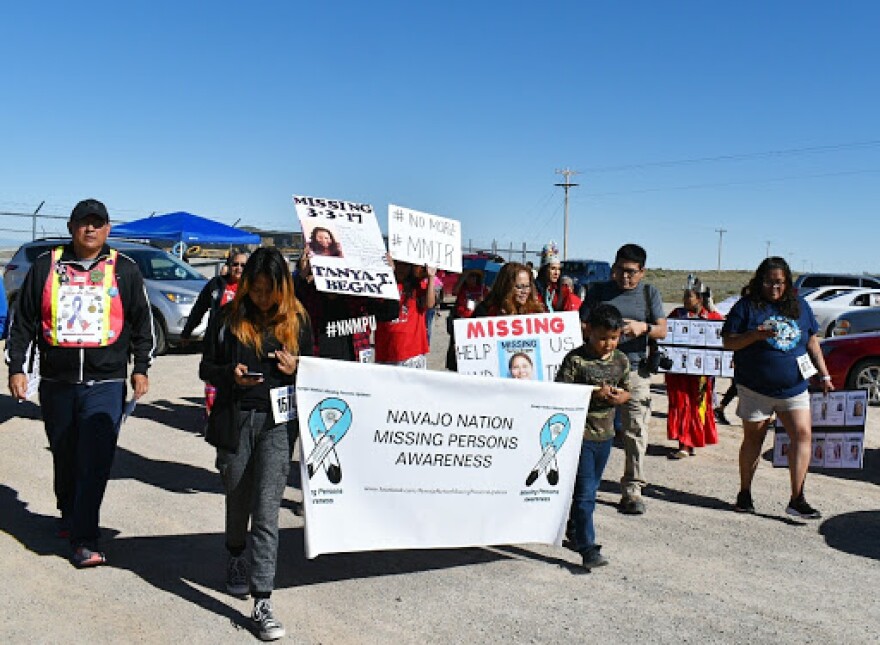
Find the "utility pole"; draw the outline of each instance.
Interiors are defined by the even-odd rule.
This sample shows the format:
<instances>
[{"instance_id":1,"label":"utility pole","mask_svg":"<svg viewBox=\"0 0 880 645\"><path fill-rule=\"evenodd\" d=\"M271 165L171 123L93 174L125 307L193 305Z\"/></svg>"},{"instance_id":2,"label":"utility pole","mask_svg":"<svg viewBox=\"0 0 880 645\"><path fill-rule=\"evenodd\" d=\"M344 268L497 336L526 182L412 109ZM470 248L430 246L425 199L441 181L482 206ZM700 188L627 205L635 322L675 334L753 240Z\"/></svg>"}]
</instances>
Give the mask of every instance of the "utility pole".
<instances>
[{"instance_id":1,"label":"utility pole","mask_svg":"<svg viewBox=\"0 0 880 645\"><path fill-rule=\"evenodd\" d=\"M765 258L769 258L771 241L769 240L768 240L764 243L766 243L766 251Z\"/></svg>"},{"instance_id":2,"label":"utility pole","mask_svg":"<svg viewBox=\"0 0 880 645\"><path fill-rule=\"evenodd\" d=\"M577 171L573 171L568 168L561 170L557 169L554 173L563 175L565 178L565 183L556 183L554 186L563 187L565 196L564 209L564 223L563 252L562 259L567 260L568 231L569 211L569 188L579 186L579 184L571 183L570 179L572 175L581 174Z\"/></svg>"},{"instance_id":3,"label":"utility pole","mask_svg":"<svg viewBox=\"0 0 880 645\"><path fill-rule=\"evenodd\" d=\"M36 223L37 219L37 215L45 203L44 199L34 212L32 218L32 241L36 239L36 231L37 227Z\"/></svg>"},{"instance_id":4,"label":"utility pole","mask_svg":"<svg viewBox=\"0 0 880 645\"><path fill-rule=\"evenodd\" d=\"M714 230L719 234L718 257L718 265L717 269L720 273L721 269L722 247L723 234L728 230L721 228Z\"/></svg>"}]
</instances>

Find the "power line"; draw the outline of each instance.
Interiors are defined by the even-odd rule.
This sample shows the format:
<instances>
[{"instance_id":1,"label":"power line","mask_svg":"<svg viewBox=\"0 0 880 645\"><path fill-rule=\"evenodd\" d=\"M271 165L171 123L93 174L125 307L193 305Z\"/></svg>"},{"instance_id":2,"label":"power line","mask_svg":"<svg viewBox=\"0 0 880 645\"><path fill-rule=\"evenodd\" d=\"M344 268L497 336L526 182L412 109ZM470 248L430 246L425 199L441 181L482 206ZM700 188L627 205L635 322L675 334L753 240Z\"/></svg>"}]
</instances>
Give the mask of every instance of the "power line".
<instances>
[{"instance_id":1,"label":"power line","mask_svg":"<svg viewBox=\"0 0 880 645\"><path fill-rule=\"evenodd\" d=\"M865 148L880 146L880 140L870 140L866 141L818 146L786 149L747 153L722 155L663 161L647 162L590 168L586 172L596 173L605 172L613 172L658 167L714 162L734 161L784 156L792 156L839 151L848 149Z\"/></svg>"},{"instance_id":2,"label":"power line","mask_svg":"<svg viewBox=\"0 0 880 645\"><path fill-rule=\"evenodd\" d=\"M629 195L668 191L679 191L712 188L720 188L767 183L774 183L794 180L850 176L864 174L877 174L880 170L877 169L858 170L800 175L752 180L747 180L732 182L724 182L666 187L658 187L625 191L614 191L602 193L588 193L580 199L600 197Z\"/></svg>"}]
</instances>

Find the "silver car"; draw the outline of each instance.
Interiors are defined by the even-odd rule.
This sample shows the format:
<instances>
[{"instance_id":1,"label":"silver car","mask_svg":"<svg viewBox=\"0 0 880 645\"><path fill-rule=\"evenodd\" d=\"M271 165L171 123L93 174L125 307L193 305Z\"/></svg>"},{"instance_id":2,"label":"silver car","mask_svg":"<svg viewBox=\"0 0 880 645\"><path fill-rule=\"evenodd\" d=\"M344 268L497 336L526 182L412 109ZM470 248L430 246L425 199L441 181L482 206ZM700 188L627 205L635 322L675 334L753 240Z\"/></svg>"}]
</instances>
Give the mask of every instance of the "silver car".
<instances>
[{"instance_id":1,"label":"silver car","mask_svg":"<svg viewBox=\"0 0 880 645\"><path fill-rule=\"evenodd\" d=\"M171 345L179 342L181 332L194 303L207 281L204 276L172 255L160 249L145 244L115 240L108 240L109 245L132 259L138 266L143 276L154 319L154 330L156 341L156 354L164 354ZM4 275L4 286L11 311L26 275L35 259L44 252L69 242L69 238L36 239L21 246L8 263ZM192 333L195 340L205 332L205 321Z\"/></svg>"}]
</instances>

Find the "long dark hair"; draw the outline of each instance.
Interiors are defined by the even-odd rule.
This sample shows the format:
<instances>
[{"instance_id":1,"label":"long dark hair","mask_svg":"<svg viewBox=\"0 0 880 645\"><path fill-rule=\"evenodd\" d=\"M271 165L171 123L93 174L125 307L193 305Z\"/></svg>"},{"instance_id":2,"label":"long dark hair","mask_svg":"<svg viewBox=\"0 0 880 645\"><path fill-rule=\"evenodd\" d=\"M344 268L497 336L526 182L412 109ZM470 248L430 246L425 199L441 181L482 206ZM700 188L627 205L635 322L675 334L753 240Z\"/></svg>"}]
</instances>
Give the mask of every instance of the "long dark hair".
<instances>
[{"instance_id":1,"label":"long dark hair","mask_svg":"<svg viewBox=\"0 0 880 645\"><path fill-rule=\"evenodd\" d=\"M340 244L336 240L332 231L324 227L315 227L311 230L309 245L312 251L320 255L326 255L339 257L342 256L342 252ZM318 231L322 231L328 234L331 240L331 243L326 254L323 253L323 247L317 242L316 238Z\"/></svg>"},{"instance_id":2,"label":"long dark hair","mask_svg":"<svg viewBox=\"0 0 880 645\"><path fill-rule=\"evenodd\" d=\"M399 282L402 289L402 294L404 301L416 294L422 280L416 273L417 265L402 261L396 261L394 267L402 267L406 271L403 278ZM429 284L432 277L429 281L428 288L433 288L433 284Z\"/></svg>"},{"instance_id":3,"label":"long dark hair","mask_svg":"<svg viewBox=\"0 0 880 645\"><path fill-rule=\"evenodd\" d=\"M781 314L789 318L796 319L800 318L800 305L794 289L792 273L788 264L783 257L774 256L767 258L761 262L752 278L743 290L743 296L748 298L759 308L763 308L771 302L764 297L763 290L763 285L773 270L782 270L785 277L785 289L780 300L774 303L778 308Z\"/></svg>"},{"instance_id":4,"label":"long dark hair","mask_svg":"<svg viewBox=\"0 0 880 645\"><path fill-rule=\"evenodd\" d=\"M260 247L252 254L245 265L238 289L230 306L229 319L229 329L243 344L253 347L259 356L262 352L262 334L267 329L271 329L279 342L292 354L299 354L299 329L307 315L303 305L295 296L292 276L286 261L280 251L274 247ZM264 316L253 303L248 295L255 279L260 274L268 279L279 303Z\"/></svg>"}]
</instances>

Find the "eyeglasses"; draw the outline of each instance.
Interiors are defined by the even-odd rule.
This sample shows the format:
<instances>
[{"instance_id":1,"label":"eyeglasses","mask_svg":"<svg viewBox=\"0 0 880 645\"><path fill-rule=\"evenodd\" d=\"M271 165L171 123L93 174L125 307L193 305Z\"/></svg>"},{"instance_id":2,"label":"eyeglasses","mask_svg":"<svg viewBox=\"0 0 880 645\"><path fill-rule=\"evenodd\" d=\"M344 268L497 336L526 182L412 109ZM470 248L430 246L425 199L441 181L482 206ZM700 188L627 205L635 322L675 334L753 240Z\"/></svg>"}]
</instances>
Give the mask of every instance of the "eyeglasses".
<instances>
[{"instance_id":1,"label":"eyeglasses","mask_svg":"<svg viewBox=\"0 0 880 645\"><path fill-rule=\"evenodd\" d=\"M615 265L614 269L619 272L628 277L633 277L642 271L642 269L624 268Z\"/></svg>"},{"instance_id":2,"label":"eyeglasses","mask_svg":"<svg viewBox=\"0 0 880 645\"><path fill-rule=\"evenodd\" d=\"M774 288L781 289L786 286L786 282L782 281L774 282L764 281L763 286L767 288Z\"/></svg>"},{"instance_id":3,"label":"eyeglasses","mask_svg":"<svg viewBox=\"0 0 880 645\"><path fill-rule=\"evenodd\" d=\"M531 286L530 284L526 284L524 285L515 285L514 288L519 291L530 290Z\"/></svg>"},{"instance_id":4,"label":"eyeglasses","mask_svg":"<svg viewBox=\"0 0 880 645\"><path fill-rule=\"evenodd\" d=\"M230 267L244 267L245 265L245 263L232 263L231 262Z\"/></svg>"}]
</instances>

